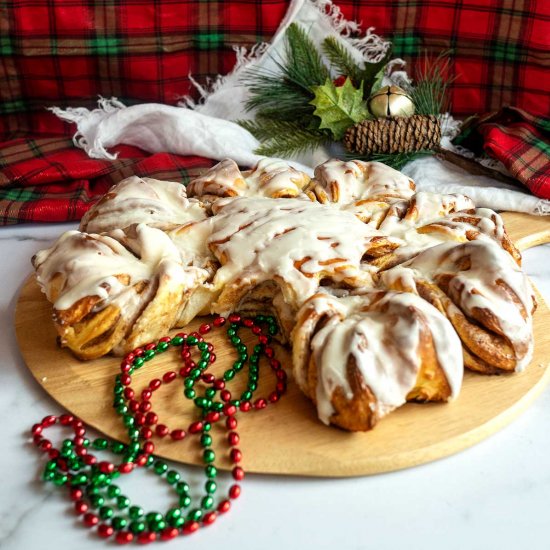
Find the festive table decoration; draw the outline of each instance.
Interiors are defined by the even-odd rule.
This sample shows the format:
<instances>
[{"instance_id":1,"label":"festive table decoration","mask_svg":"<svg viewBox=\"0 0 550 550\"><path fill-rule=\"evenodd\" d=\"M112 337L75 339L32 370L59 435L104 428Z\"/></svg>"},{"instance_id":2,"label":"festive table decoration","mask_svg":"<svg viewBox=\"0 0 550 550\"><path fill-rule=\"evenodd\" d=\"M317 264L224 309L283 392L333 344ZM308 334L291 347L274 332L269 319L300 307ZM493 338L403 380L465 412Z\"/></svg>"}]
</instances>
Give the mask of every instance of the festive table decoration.
<instances>
[{"instance_id":1,"label":"festive table decoration","mask_svg":"<svg viewBox=\"0 0 550 550\"><path fill-rule=\"evenodd\" d=\"M241 489L238 483L230 485L227 495L216 500L218 470L215 464L216 454L212 448L212 425L225 419L232 479L239 483L244 478L236 415L238 411L245 412L264 409L268 404L277 402L286 390L286 375L269 342L279 329L272 317L259 315L253 320L233 313L228 318L216 317L212 322L201 325L198 332L163 337L126 355L121 362L121 372L115 379L113 406L127 430L130 443L126 444L100 437L92 441L86 437L86 428L81 420L69 414L47 416L31 428L33 443L49 457L43 472L43 479L59 487L67 487L76 515L81 516L84 525L95 529L99 538L113 538L119 545L135 541L142 544L173 539L179 535L187 535L213 523L218 515L229 511L232 501L240 496ZM194 436L199 437L205 474L204 492L194 507L189 484L163 460L155 459L153 439L168 436L176 443ZM155 511L146 512L143 507L132 503L114 481L122 475L131 473L137 467L145 467L164 479L174 491L178 503L163 513ZM186 429L178 428L169 429L152 409L151 397L161 386L173 383L179 377L183 378L184 395L200 412L200 418L192 421ZM155 357L172 348L177 348L184 365L178 370L169 370L160 378L153 378L139 395L132 387L132 375ZM237 361L218 378L206 371L216 360L213 345L203 338L215 328L222 328L228 323L227 338L238 354ZM275 389L267 396L251 400L258 387L260 356L266 357L276 377ZM71 429L74 437L64 439L60 449L54 448L52 442L44 437L44 431L56 424ZM248 385L237 400L226 385L248 364ZM250 354L237 332L242 328L247 328L257 337L258 341ZM121 457L119 464L98 458L95 454L106 450ZM197 395L196 385L199 381L207 386L202 396Z\"/></svg>"},{"instance_id":2,"label":"festive table decoration","mask_svg":"<svg viewBox=\"0 0 550 550\"><path fill-rule=\"evenodd\" d=\"M408 84L406 90L395 85L381 87L391 54L390 48L378 62L357 61L341 42L330 36L322 42L321 51L317 50L304 29L296 24L291 24L285 33L286 44L285 59L277 60L278 71L250 70L243 80L249 87L251 95L246 106L257 115L254 120L241 120L240 124L262 142L256 153L265 155L288 157L340 140L353 157L368 160L378 160L397 168L420 154L428 154L439 147L441 136L439 117L447 108L446 90L449 83L447 75L450 61L444 53L432 62L426 57L423 65L417 72L415 86Z\"/></svg>"}]
</instances>

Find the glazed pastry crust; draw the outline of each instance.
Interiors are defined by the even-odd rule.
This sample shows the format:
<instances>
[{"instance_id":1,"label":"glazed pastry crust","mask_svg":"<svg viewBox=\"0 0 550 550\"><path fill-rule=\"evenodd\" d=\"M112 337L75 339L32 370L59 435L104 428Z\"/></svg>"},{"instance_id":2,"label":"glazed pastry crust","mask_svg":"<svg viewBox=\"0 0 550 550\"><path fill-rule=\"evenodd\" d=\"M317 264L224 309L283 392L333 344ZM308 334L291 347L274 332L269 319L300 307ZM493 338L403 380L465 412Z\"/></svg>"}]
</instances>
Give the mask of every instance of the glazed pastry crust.
<instances>
[{"instance_id":1,"label":"glazed pastry crust","mask_svg":"<svg viewBox=\"0 0 550 550\"><path fill-rule=\"evenodd\" d=\"M407 401L446 401L458 396L464 367L484 374L507 373L522 370L529 362L533 347L532 314L536 305L532 291L520 267L521 255L508 236L501 217L491 209L479 208L466 196L418 192L410 178L377 162L329 160L316 168L314 179L276 159L265 159L246 172L228 158L185 186L136 176L116 184L83 218L79 231L65 233L51 248L39 252L33 259L37 279L53 308L53 319L61 344L85 361L110 353L119 355L165 334L171 328L185 326L197 315L238 311L246 315L269 313L277 318L284 341L292 348L294 378L305 395L316 405L321 420L353 431L371 429L384 416Z\"/></svg>"}]
</instances>

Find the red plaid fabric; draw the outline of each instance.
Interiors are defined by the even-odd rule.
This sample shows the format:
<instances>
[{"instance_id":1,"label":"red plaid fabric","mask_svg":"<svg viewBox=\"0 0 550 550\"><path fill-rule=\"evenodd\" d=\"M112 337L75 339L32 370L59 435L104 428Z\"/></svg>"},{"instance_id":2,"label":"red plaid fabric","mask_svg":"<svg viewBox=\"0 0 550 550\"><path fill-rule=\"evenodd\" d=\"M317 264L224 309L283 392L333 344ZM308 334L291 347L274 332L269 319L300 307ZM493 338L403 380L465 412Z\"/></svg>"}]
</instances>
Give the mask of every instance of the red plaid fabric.
<instances>
[{"instance_id":1,"label":"red plaid fabric","mask_svg":"<svg viewBox=\"0 0 550 550\"><path fill-rule=\"evenodd\" d=\"M211 77L231 71L236 57L231 47L270 39L286 12L289 0L157 0L120 0L116 2L71 0L5 0L0 9L0 168L4 176L0 183L0 213L4 222L77 219L109 182L117 179L122 160L111 163L87 159L59 136L70 136L75 130L44 109L49 105L94 107L98 95L115 96L128 105L152 101L173 104L190 91L190 72L202 85ZM451 88L452 111L458 116L494 111L509 103L536 115L549 116L550 79L547 72L550 65L550 3L546 0L391 0L335 0L347 18L376 28L377 33L393 41L395 56L404 57L413 73L415 61L427 51L434 53L452 49L454 82ZM156 155L151 170L177 171L184 181L183 171L209 162ZM125 167L138 170L144 161L143 154L133 150ZM67 149L50 156L51 143L65 144ZM46 162L43 172L37 169L36 161ZM19 158L17 172L13 174L14 158ZM14 138L29 138L28 142L13 142ZM56 137L52 142L42 141L46 136ZM46 167L54 156L54 164Z\"/></svg>"},{"instance_id":2,"label":"red plaid fabric","mask_svg":"<svg viewBox=\"0 0 550 550\"><path fill-rule=\"evenodd\" d=\"M519 109L507 107L498 112L471 119L459 143L481 154L481 148L490 156L502 162L513 176L529 188L532 193L541 198L550 199L550 120L544 118L531 115Z\"/></svg>"},{"instance_id":3,"label":"red plaid fabric","mask_svg":"<svg viewBox=\"0 0 550 550\"><path fill-rule=\"evenodd\" d=\"M542 0L428 0L420 2L416 0L366 0L336 0L346 17L375 27L377 33L392 40L394 56L405 58L414 73L414 66L425 50L436 54L449 49L453 62L451 69L455 80L450 89L451 110L454 115L463 116L496 111L505 105L512 105L536 115L550 116L550 79L548 71L550 67L550 2Z\"/></svg>"},{"instance_id":4,"label":"red plaid fabric","mask_svg":"<svg viewBox=\"0 0 550 550\"><path fill-rule=\"evenodd\" d=\"M4 144L0 151L0 225L28 222L56 222L80 219L92 204L114 184L131 175L146 176L185 183L205 168L213 165L213 161L199 157L185 157L164 153L150 155L133 146L118 146L119 159L112 161L90 159L83 150L75 148L69 139L58 138L20 139Z\"/></svg>"}]
</instances>

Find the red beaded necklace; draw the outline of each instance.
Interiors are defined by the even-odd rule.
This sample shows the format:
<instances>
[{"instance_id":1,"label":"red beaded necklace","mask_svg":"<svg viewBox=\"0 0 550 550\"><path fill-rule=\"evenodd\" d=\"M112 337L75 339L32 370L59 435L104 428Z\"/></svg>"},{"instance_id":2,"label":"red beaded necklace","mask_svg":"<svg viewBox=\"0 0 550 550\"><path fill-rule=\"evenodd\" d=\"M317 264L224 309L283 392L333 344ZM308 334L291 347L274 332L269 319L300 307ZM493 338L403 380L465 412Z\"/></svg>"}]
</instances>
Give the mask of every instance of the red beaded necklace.
<instances>
[{"instance_id":1,"label":"red beaded necklace","mask_svg":"<svg viewBox=\"0 0 550 550\"><path fill-rule=\"evenodd\" d=\"M74 502L75 513L82 516L84 525L95 528L99 537L106 538L115 537L116 543L125 544L135 540L141 543L165 540L195 532L202 526L212 525L218 514L229 511L230 501L239 497L242 488L236 483L230 486L227 497L215 504L217 468L213 465L216 457L212 447L211 426L225 417L233 480L241 482L245 473L240 464L242 460L236 416L238 411L261 410L271 403L276 403L286 390L286 374L270 345L270 338L278 332L274 319L263 315L251 320L232 313L228 318L216 317L211 324L202 324L197 332L161 338L126 355L120 364L121 373L115 380L113 405L127 429L130 441L128 445L99 438L91 442L85 437L86 429L82 421L70 415L48 416L32 427L33 442L51 459L45 465L43 479L61 487L70 486L69 496ZM174 441L182 441L189 435L199 435L206 480L199 507L190 508L192 502L188 485L175 470L169 470L166 462L154 458L154 437L169 437ZM141 507L132 505L113 482L119 475L130 473L136 466L150 468L174 488L179 498L179 505L163 514L156 512L144 513ZM177 380L178 375L183 378L184 394L201 413L201 418L191 422L187 428L168 428L152 409L151 398L158 389ZM133 373L159 354L179 345L183 365L178 371L168 370L162 377L151 380L138 399L131 385ZM227 337L238 353L238 360L218 378L206 371L216 360L213 345L203 340L212 329L224 327L228 321ZM266 357L277 378L276 387L267 398L261 397L251 402L258 385L260 356ZM73 438L65 440L60 450L54 448L51 442L42 436L43 431L57 423L73 429ZM248 362L247 389L235 400L226 384L242 371ZM250 329L259 339L251 355L237 334L240 328ZM90 451L90 447L99 451L108 449L122 457L120 464L100 460ZM203 396L197 396L195 385L199 379L207 386ZM193 360L194 347L201 355ZM261 324L267 324L267 334L263 333ZM115 511L124 513L115 516Z\"/></svg>"}]
</instances>

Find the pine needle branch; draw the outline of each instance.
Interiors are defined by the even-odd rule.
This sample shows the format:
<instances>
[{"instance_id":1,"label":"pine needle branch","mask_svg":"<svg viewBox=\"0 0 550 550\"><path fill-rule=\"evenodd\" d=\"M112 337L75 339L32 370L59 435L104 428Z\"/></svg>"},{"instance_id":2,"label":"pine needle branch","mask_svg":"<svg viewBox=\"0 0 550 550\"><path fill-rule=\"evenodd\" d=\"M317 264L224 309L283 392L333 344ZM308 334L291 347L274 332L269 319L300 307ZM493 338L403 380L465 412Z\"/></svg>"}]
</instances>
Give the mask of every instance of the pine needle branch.
<instances>
[{"instance_id":1,"label":"pine needle branch","mask_svg":"<svg viewBox=\"0 0 550 550\"><path fill-rule=\"evenodd\" d=\"M330 36L325 39L322 44L322 50L329 62L339 71L341 75L348 76L355 87L359 87L361 80L361 74L362 70L345 47L334 37Z\"/></svg>"},{"instance_id":2,"label":"pine needle branch","mask_svg":"<svg viewBox=\"0 0 550 550\"><path fill-rule=\"evenodd\" d=\"M347 49L334 37L328 37L323 42L322 46L323 52L331 64L339 70L341 74L350 78L355 87L359 87L363 82L364 90L364 98L369 97L372 92L372 88L379 74L383 69L391 57L391 47L380 61L375 63L367 62L362 63L362 66L355 61Z\"/></svg>"},{"instance_id":3,"label":"pine needle branch","mask_svg":"<svg viewBox=\"0 0 550 550\"><path fill-rule=\"evenodd\" d=\"M354 153L346 153L345 156L346 160L354 160L354 159L372 162L373 161L380 162L389 166L397 170L399 170L407 163L418 158L435 154L435 151L427 150L420 150L422 151L411 152L379 154L363 155L358 155Z\"/></svg>"},{"instance_id":4,"label":"pine needle branch","mask_svg":"<svg viewBox=\"0 0 550 550\"><path fill-rule=\"evenodd\" d=\"M286 43L286 51L287 65L284 66L285 74L289 79L301 84L307 89L316 85L322 85L329 76L328 71L321 58L315 46L304 29L294 22L288 28L285 33Z\"/></svg>"},{"instance_id":5,"label":"pine needle branch","mask_svg":"<svg viewBox=\"0 0 550 550\"><path fill-rule=\"evenodd\" d=\"M332 140L330 132L319 130L305 128L297 122L293 122L276 120L263 117L258 117L254 120L245 120L237 122L251 133L262 143L255 153L267 156L290 157L308 151L312 150Z\"/></svg>"},{"instance_id":6,"label":"pine needle branch","mask_svg":"<svg viewBox=\"0 0 550 550\"><path fill-rule=\"evenodd\" d=\"M429 58L427 52L424 56L422 64L418 66L415 72L416 80L415 86L406 91L408 91L415 105L415 110L416 114L425 115L437 115L445 112L449 110L448 89L449 86L455 79L449 76L451 61L449 55L450 51L444 51L434 60Z\"/></svg>"}]
</instances>

